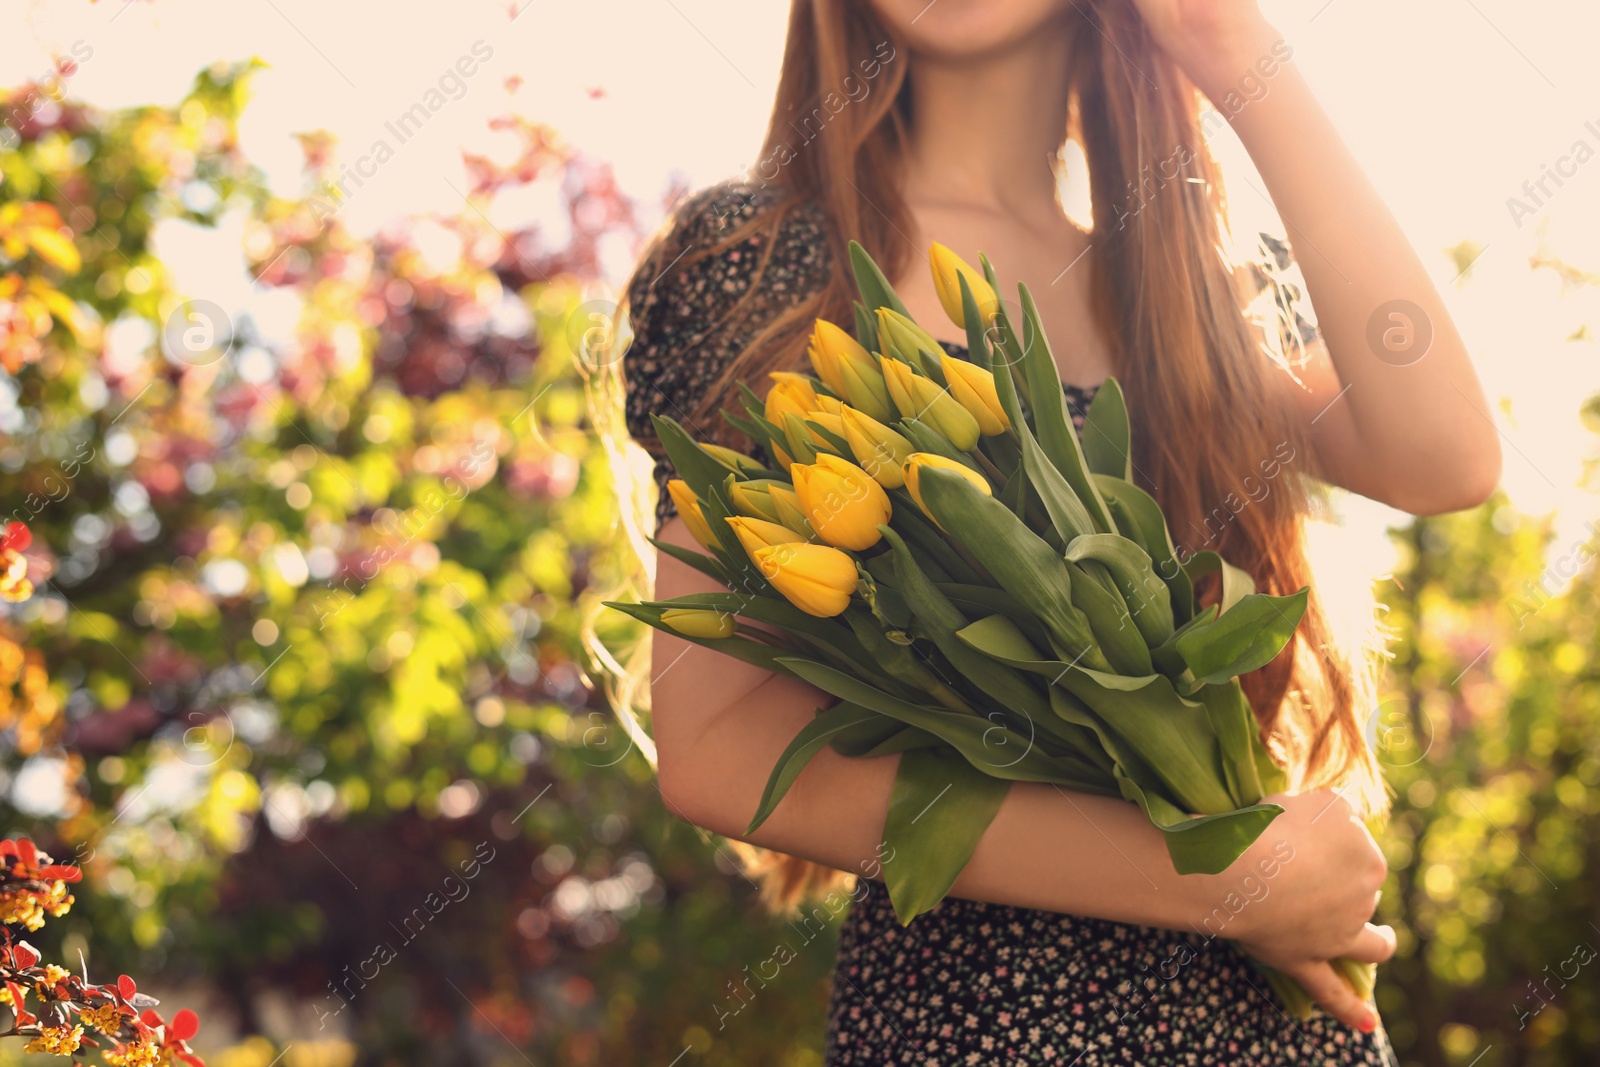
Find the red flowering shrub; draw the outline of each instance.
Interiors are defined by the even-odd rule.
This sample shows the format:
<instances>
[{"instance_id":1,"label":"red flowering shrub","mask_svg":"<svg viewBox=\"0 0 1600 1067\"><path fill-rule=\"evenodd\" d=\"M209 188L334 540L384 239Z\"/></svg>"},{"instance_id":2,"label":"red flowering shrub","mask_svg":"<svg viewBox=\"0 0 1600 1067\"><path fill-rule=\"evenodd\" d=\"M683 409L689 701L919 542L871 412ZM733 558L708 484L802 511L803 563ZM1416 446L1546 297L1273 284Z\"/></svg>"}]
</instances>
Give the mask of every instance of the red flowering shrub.
<instances>
[{"instance_id":1,"label":"red flowering shrub","mask_svg":"<svg viewBox=\"0 0 1600 1067\"><path fill-rule=\"evenodd\" d=\"M31 932L43 927L48 917L61 917L75 901L67 886L81 880L81 871L74 865L56 863L26 838L0 840L0 997L0 1001L12 1010L12 1027L0 1036L27 1037L26 1051L72 1056L88 1048L101 1048L103 1061L116 1067L152 1067L177 1063L203 1067L203 1062L190 1051L187 1042L198 1030L198 1017L189 1009L178 1010L169 1023L155 1009L156 999L138 992L135 980L125 974L104 986L89 982L86 966L81 977L54 963L44 964L40 953L16 932L17 926Z\"/></svg>"}]
</instances>

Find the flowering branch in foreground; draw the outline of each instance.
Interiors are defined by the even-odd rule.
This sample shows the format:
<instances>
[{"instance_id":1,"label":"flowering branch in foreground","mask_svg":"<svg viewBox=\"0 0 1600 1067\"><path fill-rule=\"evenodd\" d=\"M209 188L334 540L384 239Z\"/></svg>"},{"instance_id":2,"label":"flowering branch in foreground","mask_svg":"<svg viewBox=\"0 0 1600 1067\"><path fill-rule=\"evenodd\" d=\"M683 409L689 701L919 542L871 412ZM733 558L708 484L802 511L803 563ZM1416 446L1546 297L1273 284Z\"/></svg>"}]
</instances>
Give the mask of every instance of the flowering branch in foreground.
<instances>
[{"instance_id":1,"label":"flowering branch in foreground","mask_svg":"<svg viewBox=\"0 0 1600 1067\"><path fill-rule=\"evenodd\" d=\"M58 965L43 963L40 952L19 936L16 927L30 932L40 929L48 918L66 915L75 899L68 887L82 878L75 865L56 863L26 838L0 840L0 986L0 1002L11 1009L12 1025L0 1037L27 1037L26 1051L74 1057L88 1049L102 1049L102 1060L113 1067L166 1067L173 1064L204 1067L202 1060L191 1052L186 1042L198 1031L198 1016L184 1008L167 1021L155 1009L156 999L138 992L135 980L125 974L105 986L89 982L86 964L81 977Z\"/></svg>"}]
</instances>

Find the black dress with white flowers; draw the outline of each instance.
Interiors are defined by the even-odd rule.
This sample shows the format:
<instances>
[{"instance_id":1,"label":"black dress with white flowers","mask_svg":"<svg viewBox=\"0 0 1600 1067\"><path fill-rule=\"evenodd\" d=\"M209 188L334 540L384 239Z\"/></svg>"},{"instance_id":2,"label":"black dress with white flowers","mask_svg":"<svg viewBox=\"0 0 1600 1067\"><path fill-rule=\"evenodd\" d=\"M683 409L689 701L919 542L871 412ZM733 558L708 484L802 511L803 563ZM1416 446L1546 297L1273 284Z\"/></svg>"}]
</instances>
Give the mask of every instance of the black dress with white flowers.
<instances>
[{"instance_id":1,"label":"black dress with white flowers","mask_svg":"<svg viewBox=\"0 0 1600 1067\"><path fill-rule=\"evenodd\" d=\"M1365 1035L1321 1014L1302 1022L1282 1013L1253 965L1230 941L1091 918L949 898L905 927L898 923L883 886L872 882L856 901L842 927L828 1019L827 1064L837 1066L895 1064L964 1065L1018 1063L1089 1067L1276 1067L1280 1065L1388 1065L1395 1062L1384 1031ZM687 254L713 247L775 200L774 192L744 183L724 183L694 196L676 212L663 270L643 269L629 288L633 342L625 358L628 428L658 459L656 475L663 486L672 471L654 442L648 414L658 411L683 422L747 340L746 331L721 328L736 304L748 295L758 309L773 315L822 287L832 269L823 225L816 211L791 213L774 239L759 234L708 257ZM1069 409L1079 425L1095 387L1067 386ZM656 513L660 523L675 513L665 490ZM1314 337L1315 327L1296 319L1303 341ZM1282 269L1288 249L1268 243ZM1280 284L1274 275L1261 273L1262 284ZM750 289L760 264L760 292Z\"/></svg>"}]
</instances>

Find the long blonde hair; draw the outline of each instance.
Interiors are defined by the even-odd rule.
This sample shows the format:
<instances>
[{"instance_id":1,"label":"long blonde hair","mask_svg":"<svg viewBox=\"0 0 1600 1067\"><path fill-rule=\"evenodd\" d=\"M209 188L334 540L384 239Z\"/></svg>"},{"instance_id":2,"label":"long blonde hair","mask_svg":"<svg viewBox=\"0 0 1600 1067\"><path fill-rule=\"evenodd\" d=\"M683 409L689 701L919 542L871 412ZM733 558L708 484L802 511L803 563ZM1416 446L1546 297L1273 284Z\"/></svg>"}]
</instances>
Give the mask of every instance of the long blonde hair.
<instances>
[{"instance_id":1,"label":"long blonde hair","mask_svg":"<svg viewBox=\"0 0 1600 1067\"><path fill-rule=\"evenodd\" d=\"M1180 544L1187 530L1204 530L1209 546L1252 575L1260 591L1283 594L1312 583L1304 520L1317 504L1317 466L1305 424L1284 403L1279 375L1293 374L1259 324L1246 316L1245 272L1223 254L1226 207L1219 173L1201 130L1199 94L1156 44L1127 0L1083 0L1071 61L1070 135L1087 159L1091 199L1096 311L1134 418L1133 456L1136 480L1159 501ZM736 409L736 382L764 388L768 371L801 366L811 322L818 317L849 325L853 292L845 254L848 240L859 240L892 278L903 277L914 251L901 234L915 228L900 185L899 159L909 131L908 54L898 48L868 96L830 115L821 135L788 156L776 179L781 198L713 246L686 251L661 238L646 254L639 272L650 278L681 254L687 262L719 254L759 232L775 238L793 212L821 208L835 266L825 287L769 321L741 320L737 310L718 328L747 331L750 340L688 416L726 443L740 443L716 412ZM1336 631L1315 585L1306 615L1291 645L1272 663L1242 680L1264 734L1300 789L1332 785L1368 815L1380 812L1387 803L1376 764L1363 736L1363 716L1375 706L1376 660ZM847 0L793 0L779 88L762 157L784 154L795 121L815 114L825 95L875 59L892 35L868 4ZM833 873L808 862L745 847L746 859L765 876L768 900L789 907L808 892L832 885ZM1151 197L1142 192L1156 164L1182 168ZM749 291L756 292L767 264L762 261ZM1127 210L1130 191L1140 197L1137 211Z\"/></svg>"}]
</instances>

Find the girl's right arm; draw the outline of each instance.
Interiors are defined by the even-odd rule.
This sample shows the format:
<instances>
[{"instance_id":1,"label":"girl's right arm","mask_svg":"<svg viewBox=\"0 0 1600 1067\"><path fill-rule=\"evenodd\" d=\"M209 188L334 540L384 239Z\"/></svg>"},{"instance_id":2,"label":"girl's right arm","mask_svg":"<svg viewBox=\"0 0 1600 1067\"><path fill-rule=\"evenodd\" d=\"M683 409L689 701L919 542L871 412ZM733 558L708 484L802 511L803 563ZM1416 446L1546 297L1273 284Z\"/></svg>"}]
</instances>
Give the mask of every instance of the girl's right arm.
<instances>
[{"instance_id":1,"label":"girl's right arm","mask_svg":"<svg viewBox=\"0 0 1600 1067\"><path fill-rule=\"evenodd\" d=\"M1319 1004L1349 1026L1370 1030L1377 1018L1325 962L1338 956L1379 963L1395 950L1392 931L1369 924L1387 868L1376 844L1342 800L1328 791L1278 799L1287 809L1249 851L1222 875L1177 875L1161 837L1135 805L1113 798L1072 793L1044 783L1015 783L951 892L957 897L1226 937L1299 980ZM653 728L663 800L673 813L710 831L846 871L876 871L898 755L856 760L824 748L802 772L782 802L754 834L745 833L772 768L791 739L831 697L794 678L778 676L662 632L653 630ZM658 556L657 599L720 588L704 576L664 554ZM681 520L674 518L658 534L669 542L697 549Z\"/></svg>"}]
</instances>

